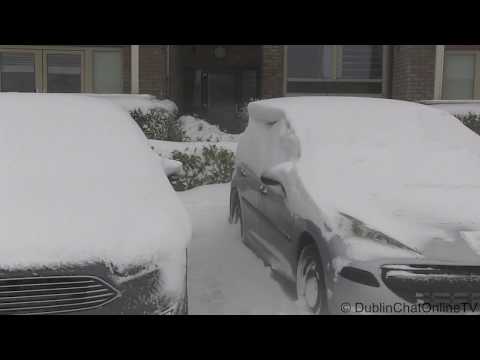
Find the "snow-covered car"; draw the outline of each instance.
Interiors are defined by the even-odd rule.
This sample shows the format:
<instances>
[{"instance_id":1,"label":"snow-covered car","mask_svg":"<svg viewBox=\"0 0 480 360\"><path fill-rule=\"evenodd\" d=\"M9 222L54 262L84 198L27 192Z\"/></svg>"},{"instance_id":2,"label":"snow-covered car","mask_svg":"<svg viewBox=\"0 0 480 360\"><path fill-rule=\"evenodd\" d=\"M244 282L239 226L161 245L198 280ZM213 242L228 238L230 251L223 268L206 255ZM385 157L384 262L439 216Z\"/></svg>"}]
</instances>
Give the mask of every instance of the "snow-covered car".
<instances>
[{"instance_id":1,"label":"snow-covered car","mask_svg":"<svg viewBox=\"0 0 480 360\"><path fill-rule=\"evenodd\" d=\"M447 112L415 103L381 99L337 97L300 97L259 101L249 105L250 122L238 145L236 169L231 187L230 206L230 222L240 221L242 240L274 270L295 283L300 301L313 313L391 313L476 312L480 297L480 138Z\"/></svg>"},{"instance_id":2,"label":"snow-covered car","mask_svg":"<svg viewBox=\"0 0 480 360\"><path fill-rule=\"evenodd\" d=\"M50 94L9 94L0 94L0 157L3 168L0 183L0 314L47 314L51 313L94 314L182 314L186 312L186 248L191 236L191 225L186 211L169 183L164 171L165 161L152 151L144 134L127 112L108 101L72 95Z\"/></svg>"}]
</instances>

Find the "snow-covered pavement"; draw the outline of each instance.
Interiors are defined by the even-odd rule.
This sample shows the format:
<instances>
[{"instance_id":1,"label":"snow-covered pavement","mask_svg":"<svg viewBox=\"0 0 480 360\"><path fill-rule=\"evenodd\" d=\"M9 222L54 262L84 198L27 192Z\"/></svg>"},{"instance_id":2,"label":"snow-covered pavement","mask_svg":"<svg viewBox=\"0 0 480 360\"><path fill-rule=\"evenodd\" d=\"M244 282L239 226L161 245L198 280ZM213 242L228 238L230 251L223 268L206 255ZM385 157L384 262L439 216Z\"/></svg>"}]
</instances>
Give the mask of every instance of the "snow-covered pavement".
<instances>
[{"instance_id":1,"label":"snow-covered pavement","mask_svg":"<svg viewBox=\"0 0 480 360\"><path fill-rule=\"evenodd\" d=\"M200 187L183 193L178 193L190 214L193 225L193 236L189 251L188 285L189 297L189 314L303 314L301 308L297 305L290 289L283 281L276 279L256 256L241 242L238 225L230 225L227 220L228 214L229 184L221 184Z\"/></svg>"}]
</instances>

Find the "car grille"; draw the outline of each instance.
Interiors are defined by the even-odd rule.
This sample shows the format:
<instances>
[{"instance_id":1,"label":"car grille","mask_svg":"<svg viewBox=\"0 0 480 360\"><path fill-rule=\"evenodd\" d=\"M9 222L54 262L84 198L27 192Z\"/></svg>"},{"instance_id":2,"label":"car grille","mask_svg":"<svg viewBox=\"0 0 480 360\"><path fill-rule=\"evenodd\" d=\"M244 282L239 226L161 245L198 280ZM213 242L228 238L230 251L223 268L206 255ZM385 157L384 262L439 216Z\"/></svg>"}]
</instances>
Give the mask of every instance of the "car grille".
<instances>
[{"instance_id":1,"label":"car grille","mask_svg":"<svg viewBox=\"0 0 480 360\"><path fill-rule=\"evenodd\" d=\"M104 281L96 277L88 276L59 276L55 277L37 277L0 279L0 314L37 314L60 313L84 310L102 306L112 301L120 296L119 292Z\"/></svg>"},{"instance_id":2,"label":"car grille","mask_svg":"<svg viewBox=\"0 0 480 360\"><path fill-rule=\"evenodd\" d=\"M425 303L434 305L441 304L451 305L468 303L476 307L480 302L480 267L474 266L423 265L386 265L382 267L382 279L386 286L399 297L411 303Z\"/></svg>"}]
</instances>

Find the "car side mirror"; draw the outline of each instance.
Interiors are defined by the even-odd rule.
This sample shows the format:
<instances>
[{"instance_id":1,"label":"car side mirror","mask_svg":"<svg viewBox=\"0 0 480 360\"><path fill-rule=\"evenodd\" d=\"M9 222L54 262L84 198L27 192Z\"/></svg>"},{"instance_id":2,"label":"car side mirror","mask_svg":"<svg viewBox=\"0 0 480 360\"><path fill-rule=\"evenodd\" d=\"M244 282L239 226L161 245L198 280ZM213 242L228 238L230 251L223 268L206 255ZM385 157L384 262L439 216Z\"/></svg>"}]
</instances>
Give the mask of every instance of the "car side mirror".
<instances>
[{"instance_id":1,"label":"car side mirror","mask_svg":"<svg viewBox=\"0 0 480 360\"><path fill-rule=\"evenodd\" d=\"M283 186L281 182L277 180L271 178L265 175L262 175L261 177L261 181L264 185L271 186Z\"/></svg>"},{"instance_id":2,"label":"car side mirror","mask_svg":"<svg viewBox=\"0 0 480 360\"><path fill-rule=\"evenodd\" d=\"M282 194L285 198L286 196L286 191L284 186L281 181L273 177L272 174L264 173L260 178L262 184L273 188L277 188L281 189Z\"/></svg>"}]
</instances>

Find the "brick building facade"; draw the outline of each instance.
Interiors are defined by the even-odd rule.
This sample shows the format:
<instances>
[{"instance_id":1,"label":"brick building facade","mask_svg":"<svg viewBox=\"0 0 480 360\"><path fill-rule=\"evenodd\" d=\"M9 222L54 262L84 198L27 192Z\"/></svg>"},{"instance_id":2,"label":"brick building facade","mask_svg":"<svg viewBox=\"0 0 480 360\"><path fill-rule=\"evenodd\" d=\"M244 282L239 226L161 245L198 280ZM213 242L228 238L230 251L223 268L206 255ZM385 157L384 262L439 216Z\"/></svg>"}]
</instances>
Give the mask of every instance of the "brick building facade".
<instances>
[{"instance_id":1,"label":"brick building facade","mask_svg":"<svg viewBox=\"0 0 480 360\"><path fill-rule=\"evenodd\" d=\"M480 45L244 45L174 45L32 46L0 45L0 91L126 93L142 93L175 100L182 111L199 114L224 127L231 127L240 108L251 99L304 95L374 96L414 101L439 99L480 99Z\"/></svg>"}]
</instances>

